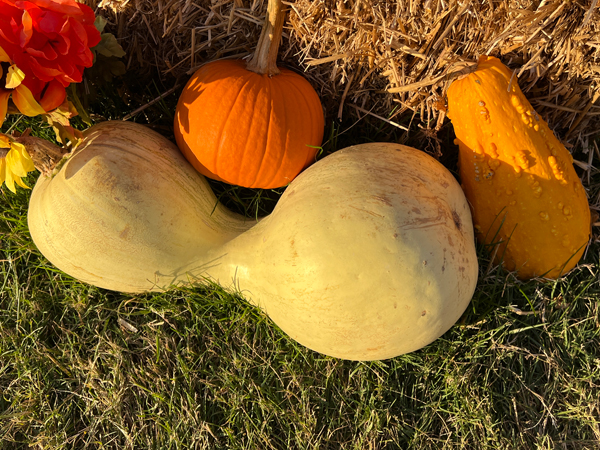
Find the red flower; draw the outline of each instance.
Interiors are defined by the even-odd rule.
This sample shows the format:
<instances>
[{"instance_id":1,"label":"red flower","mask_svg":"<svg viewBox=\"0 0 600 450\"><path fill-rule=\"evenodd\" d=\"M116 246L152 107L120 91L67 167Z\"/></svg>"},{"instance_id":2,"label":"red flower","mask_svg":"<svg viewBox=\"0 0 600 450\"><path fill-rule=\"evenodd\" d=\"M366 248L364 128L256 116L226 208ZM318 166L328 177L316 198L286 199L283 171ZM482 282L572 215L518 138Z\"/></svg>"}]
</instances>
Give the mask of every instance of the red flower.
<instances>
[{"instance_id":1,"label":"red flower","mask_svg":"<svg viewBox=\"0 0 600 450\"><path fill-rule=\"evenodd\" d=\"M100 42L100 34L94 25L95 17L93 10L86 5L78 3L73 0L0 0L0 45L19 69L25 73L23 84L27 86L35 98L46 111L56 108L63 102L66 94L65 87L74 82L81 82L84 68L91 67L94 58L90 49Z\"/></svg>"}]
</instances>

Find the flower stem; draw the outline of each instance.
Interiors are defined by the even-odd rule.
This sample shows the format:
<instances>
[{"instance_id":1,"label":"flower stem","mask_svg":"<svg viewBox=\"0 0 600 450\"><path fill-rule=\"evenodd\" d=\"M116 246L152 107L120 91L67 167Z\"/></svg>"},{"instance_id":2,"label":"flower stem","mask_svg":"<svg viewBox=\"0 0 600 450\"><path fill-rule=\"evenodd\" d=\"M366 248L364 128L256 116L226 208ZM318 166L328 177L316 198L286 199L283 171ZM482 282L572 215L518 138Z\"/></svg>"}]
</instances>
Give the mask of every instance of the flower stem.
<instances>
[{"instance_id":1,"label":"flower stem","mask_svg":"<svg viewBox=\"0 0 600 450\"><path fill-rule=\"evenodd\" d=\"M272 76L280 73L276 63L278 51L281 39L285 14L281 0L268 0L267 14L259 40L253 57L247 64L247 69L260 74L265 74Z\"/></svg>"},{"instance_id":2,"label":"flower stem","mask_svg":"<svg viewBox=\"0 0 600 450\"><path fill-rule=\"evenodd\" d=\"M34 164L37 170L46 176L50 175L56 166L68 152L68 151L44 139L31 136L24 136L16 139L16 141L24 145Z\"/></svg>"}]
</instances>

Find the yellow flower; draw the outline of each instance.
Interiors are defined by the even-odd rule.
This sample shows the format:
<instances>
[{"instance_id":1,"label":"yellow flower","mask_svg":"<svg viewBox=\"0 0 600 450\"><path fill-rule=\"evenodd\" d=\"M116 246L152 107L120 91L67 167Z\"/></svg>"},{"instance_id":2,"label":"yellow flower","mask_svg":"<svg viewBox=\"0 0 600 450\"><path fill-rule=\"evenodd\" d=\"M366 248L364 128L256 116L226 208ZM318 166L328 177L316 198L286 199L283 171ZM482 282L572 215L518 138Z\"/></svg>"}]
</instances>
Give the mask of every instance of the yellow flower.
<instances>
[{"instance_id":1,"label":"yellow flower","mask_svg":"<svg viewBox=\"0 0 600 450\"><path fill-rule=\"evenodd\" d=\"M30 89L22 83L25 77L25 75L11 60L7 53L0 46L0 80L5 79L6 81L4 86L0 86L0 126L4 121L8 108L8 101L11 96L14 103L17 108L22 114L33 117L46 112L34 97Z\"/></svg>"},{"instance_id":2,"label":"yellow flower","mask_svg":"<svg viewBox=\"0 0 600 450\"><path fill-rule=\"evenodd\" d=\"M23 182L21 178L26 177L28 173L35 170L35 166L24 145L14 141L4 134L0 134L0 186L5 183L9 190L16 194L15 183L20 186L29 189L29 187Z\"/></svg>"}]
</instances>

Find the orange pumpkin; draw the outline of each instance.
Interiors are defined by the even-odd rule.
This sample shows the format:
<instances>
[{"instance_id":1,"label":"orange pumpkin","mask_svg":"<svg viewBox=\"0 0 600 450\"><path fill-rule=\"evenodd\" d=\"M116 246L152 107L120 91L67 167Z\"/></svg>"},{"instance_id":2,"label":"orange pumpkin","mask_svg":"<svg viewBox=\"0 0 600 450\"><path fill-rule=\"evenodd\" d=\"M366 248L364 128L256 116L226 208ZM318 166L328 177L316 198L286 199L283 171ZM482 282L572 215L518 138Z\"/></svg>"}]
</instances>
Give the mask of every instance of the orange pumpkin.
<instances>
[{"instance_id":1,"label":"orange pumpkin","mask_svg":"<svg viewBox=\"0 0 600 450\"><path fill-rule=\"evenodd\" d=\"M462 187L471 206L478 240L484 244L500 243L496 253L496 262L502 261L509 270L515 270L519 278L526 279L538 276L557 278L575 266L583 254L590 235L590 212L585 190L572 164L573 157L532 107L520 89L512 72L495 57L482 56L475 71L464 78L455 80L447 90L448 114L454 128L459 148L459 168Z\"/></svg>"},{"instance_id":2,"label":"orange pumpkin","mask_svg":"<svg viewBox=\"0 0 600 450\"><path fill-rule=\"evenodd\" d=\"M239 186L258 188L276 188L286 185L303 169L313 162L323 137L324 125L323 110L318 95L306 79L293 71L277 67L275 63L283 22L280 0L269 1L269 13L254 58L247 64L242 60L219 60L206 64L196 71L183 90L176 109L174 128L176 141L185 156L196 169L205 176Z\"/></svg>"}]
</instances>

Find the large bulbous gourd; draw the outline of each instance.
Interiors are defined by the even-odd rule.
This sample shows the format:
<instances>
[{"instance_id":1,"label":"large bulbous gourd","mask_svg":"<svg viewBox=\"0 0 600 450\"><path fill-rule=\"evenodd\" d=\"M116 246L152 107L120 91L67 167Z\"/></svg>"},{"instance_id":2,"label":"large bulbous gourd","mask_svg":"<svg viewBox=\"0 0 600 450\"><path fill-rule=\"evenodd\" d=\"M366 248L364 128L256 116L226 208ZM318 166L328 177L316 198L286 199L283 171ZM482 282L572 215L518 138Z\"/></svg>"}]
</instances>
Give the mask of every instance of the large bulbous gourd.
<instances>
[{"instance_id":1,"label":"large bulbous gourd","mask_svg":"<svg viewBox=\"0 0 600 450\"><path fill-rule=\"evenodd\" d=\"M482 56L475 71L451 84L447 92L448 112L457 137L461 184L471 205L478 240L485 244L498 244L495 262L503 261L508 270L515 270L519 278L526 279L538 276L557 278L574 267L582 256L590 235L590 212L585 190L572 165L572 156L535 111L519 88L514 74L495 57Z\"/></svg>"},{"instance_id":2,"label":"large bulbous gourd","mask_svg":"<svg viewBox=\"0 0 600 450\"><path fill-rule=\"evenodd\" d=\"M108 289L129 292L153 291L211 279L239 291L252 303L262 308L285 332L305 346L328 355L355 360L385 359L416 350L442 335L458 320L470 301L475 288L478 269L469 207L458 183L442 165L423 152L397 144L365 144L338 151L305 170L284 192L272 214L258 221L233 214L220 205L203 177L190 166L171 142L138 124L123 122L103 122L86 131L84 141L52 176L41 176L32 192L28 221L33 240L43 254L61 270L81 280Z\"/></svg>"},{"instance_id":3,"label":"large bulbous gourd","mask_svg":"<svg viewBox=\"0 0 600 450\"><path fill-rule=\"evenodd\" d=\"M321 145L324 131L324 117L321 102L315 90L303 76L285 68L278 68L275 63L284 17L281 0L270 0L267 18L254 58L247 64L244 60L218 60L206 64L195 72L181 93L175 113L174 132L178 146L194 167L205 176L239 186L269 189L286 185L303 169L314 162L317 149Z\"/></svg>"}]
</instances>

